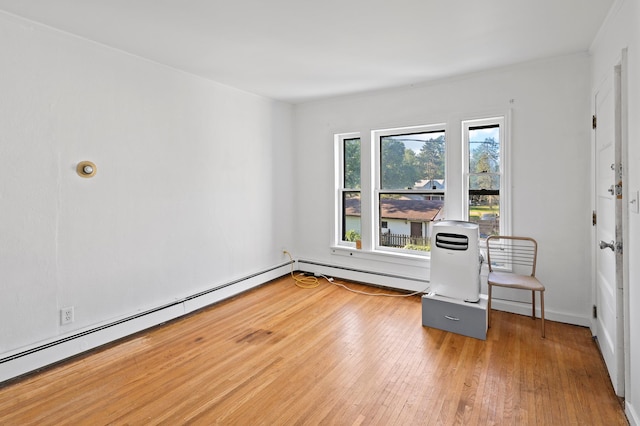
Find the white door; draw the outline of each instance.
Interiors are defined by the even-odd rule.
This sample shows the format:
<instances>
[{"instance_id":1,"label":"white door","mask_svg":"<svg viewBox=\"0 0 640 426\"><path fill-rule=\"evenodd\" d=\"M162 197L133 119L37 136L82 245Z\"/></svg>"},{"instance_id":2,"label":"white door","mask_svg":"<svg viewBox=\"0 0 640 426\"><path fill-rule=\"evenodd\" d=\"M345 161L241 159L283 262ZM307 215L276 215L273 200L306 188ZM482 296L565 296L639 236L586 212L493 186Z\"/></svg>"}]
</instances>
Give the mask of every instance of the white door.
<instances>
[{"instance_id":1,"label":"white door","mask_svg":"<svg viewBox=\"0 0 640 426\"><path fill-rule=\"evenodd\" d=\"M595 233L596 315L596 334L598 343L610 375L616 395L624 396L623 304L622 283L622 223L621 218L622 196L622 178L620 124L620 90L619 67L600 86L595 95L595 185L596 229Z\"/></svg>"}]
</instances>

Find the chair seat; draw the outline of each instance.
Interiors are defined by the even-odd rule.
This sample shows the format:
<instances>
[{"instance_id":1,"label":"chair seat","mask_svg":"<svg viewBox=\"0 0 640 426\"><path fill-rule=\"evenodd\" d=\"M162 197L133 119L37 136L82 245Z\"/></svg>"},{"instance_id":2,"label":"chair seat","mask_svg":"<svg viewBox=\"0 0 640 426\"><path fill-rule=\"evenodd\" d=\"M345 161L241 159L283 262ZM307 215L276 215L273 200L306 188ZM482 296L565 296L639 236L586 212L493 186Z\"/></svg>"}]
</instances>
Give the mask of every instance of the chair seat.
<instances>
[{"instance_id":1,"label":"chair seat","mask_svg":"<svg viewBox=\"0 0 640 426\"><path fill-rule=\"evenodd\" d=\"M537 291L544 291L545 289L544 285L534 277L506 272L494 272L489 272L488 281L491 285Z\"/></svg>"}]
</instances>

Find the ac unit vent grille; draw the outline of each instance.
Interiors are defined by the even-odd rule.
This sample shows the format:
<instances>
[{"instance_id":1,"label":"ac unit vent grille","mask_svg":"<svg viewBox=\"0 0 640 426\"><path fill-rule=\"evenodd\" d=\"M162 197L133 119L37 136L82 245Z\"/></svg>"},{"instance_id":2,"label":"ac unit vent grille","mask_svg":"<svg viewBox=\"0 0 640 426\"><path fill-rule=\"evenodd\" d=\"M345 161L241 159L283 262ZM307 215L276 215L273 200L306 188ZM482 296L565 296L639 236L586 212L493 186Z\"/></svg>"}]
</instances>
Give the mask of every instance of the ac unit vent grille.
<instances>
[{"instance_id":1,"label":"ac unit vent grille","mask_svg":"<svg viewBox=\"0 0 640 426\"><path fill-rule=\"evenodd\" d=\"M436 236L436 247L452 250L464 251L468 249L469 245L469 240L467 236L458 234L446 233L438 233Z\"/></svg>"}]
</instances>

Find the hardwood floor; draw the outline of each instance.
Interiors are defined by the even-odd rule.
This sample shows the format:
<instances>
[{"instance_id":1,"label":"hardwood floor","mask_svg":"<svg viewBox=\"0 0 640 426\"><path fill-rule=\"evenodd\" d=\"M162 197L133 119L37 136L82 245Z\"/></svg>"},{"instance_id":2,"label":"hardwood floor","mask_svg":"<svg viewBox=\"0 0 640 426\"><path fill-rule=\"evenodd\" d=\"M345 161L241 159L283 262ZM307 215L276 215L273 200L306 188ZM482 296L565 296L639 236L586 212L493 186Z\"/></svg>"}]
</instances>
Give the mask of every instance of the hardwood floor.
<instances>
[{"instance_id":1,"label":"hardwood floor","mask_svg":"<svg viewBox=\"0 0 640 426\"><path fill-rule=\"evenodd\" d=\"M612 388L606 370L588 329L547 321L547 339L541 339L537 319L495 311L486 342L421 326L421 298L373 297L353 293L324 282L316 289L296 288L290 275L182 319L139 334L0 388L0 425L51 424L193 424L290 425L294 424L383 425L477 424L616 425L628 424ZM385 291L351 283L352 287L378 293Z\"/></svg>"}]
</instances>

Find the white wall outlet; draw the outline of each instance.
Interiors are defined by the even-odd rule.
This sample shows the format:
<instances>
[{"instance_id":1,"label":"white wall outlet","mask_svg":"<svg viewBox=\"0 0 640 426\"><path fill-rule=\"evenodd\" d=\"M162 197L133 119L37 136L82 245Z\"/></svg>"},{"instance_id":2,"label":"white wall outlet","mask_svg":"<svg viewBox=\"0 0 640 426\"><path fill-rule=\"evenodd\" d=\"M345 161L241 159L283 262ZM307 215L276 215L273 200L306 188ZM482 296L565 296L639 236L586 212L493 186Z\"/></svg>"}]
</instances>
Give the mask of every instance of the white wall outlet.
<instances>
[{"instance_id":1,"label":"white wall outlet","mask_svg":"<svg viewBox=\"0 0 640 426\"><path fill-rule=\"evenodd\" d=\"M60 311L60 319L61 325L71 324L74 320L74 307L65 307L67 308L62 308Z\"/></svg>"}]
</instances>

